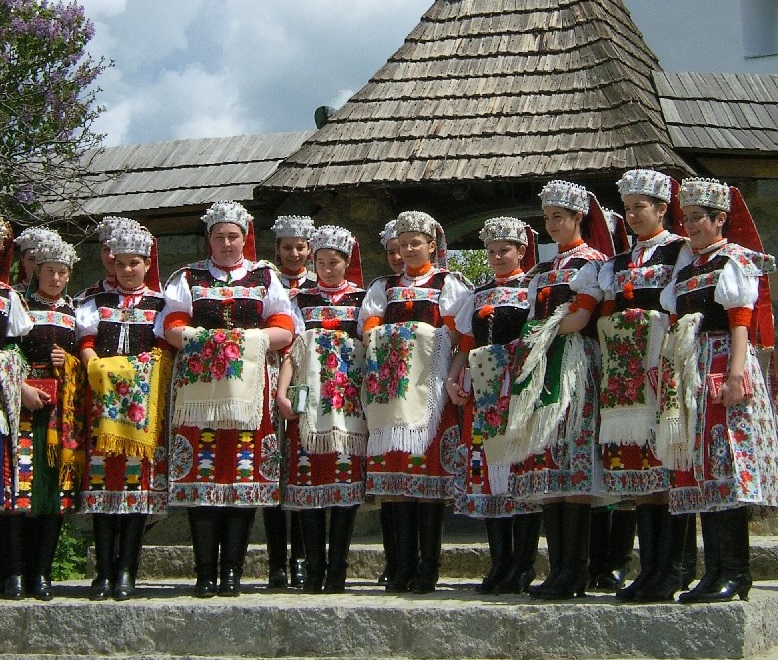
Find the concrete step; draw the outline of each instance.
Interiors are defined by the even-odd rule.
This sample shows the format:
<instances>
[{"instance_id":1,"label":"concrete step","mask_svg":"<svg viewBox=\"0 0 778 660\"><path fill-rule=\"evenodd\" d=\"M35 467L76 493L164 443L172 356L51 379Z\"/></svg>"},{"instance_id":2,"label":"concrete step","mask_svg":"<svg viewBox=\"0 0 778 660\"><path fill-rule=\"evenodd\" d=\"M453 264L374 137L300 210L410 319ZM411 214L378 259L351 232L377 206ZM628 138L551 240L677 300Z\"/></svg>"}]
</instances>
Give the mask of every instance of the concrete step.
<instances>
[{"instance_id":1,"label":"concrete step","mask_svg":"<svg viewBox=\"0 0 778 660\"><path fill-rule=\"evenodd\" d=\"M88 601L88 581L60 583L57 588L58 597L47 604L28 599L20 602L0 601L3 630L0 640L0 653L5 658L35 657L80 660L99 657L168 658L411 658L764 658L773 657L778 643L778 581L755 584L750 601L691 606L677 604L619 605L612 596L597 595L556 603L540 603L525 596L478 596L473 592L474 581L445 579L437 593L426 595L388 595L370 582L352 581L343 595L304 595L297 591L269 592L259 582L247 581L245 594L238 598L199 600L191 597L191 584L180 581L140 581L137 598L121 603Z\"/></svg>"},{"instance_id":2,"label":"concrete step","mask_svg":"<svg viewBox=\"0 0 778 660\"><path fill-rule=\"evenodd\" d=\"M194 573L192 548L187 545L151 545L144 546L139 576L143 579L174 578L191 578ZM479 579L489 571L490 563L487 543L469 542L443 543L440 573L445 577ZM364 580L376 579L383 569L384 561L382 545L376 543L352 543L349 559L349 577ZM751 536L752 573L756 580L778 579L778 536ZM245 573L249 578L267 577L267 557L264 545L251 544L247 557ZM545 541L542 537L535 569L539 575L544 575L548 567ZM90 549L87 575L93 575L93 553ZM633 572L637 570L639 562L636 550L632 564ZM700 539L700 556L698 562L701 572L703 564Z\"/></svg>"}]
</instances>

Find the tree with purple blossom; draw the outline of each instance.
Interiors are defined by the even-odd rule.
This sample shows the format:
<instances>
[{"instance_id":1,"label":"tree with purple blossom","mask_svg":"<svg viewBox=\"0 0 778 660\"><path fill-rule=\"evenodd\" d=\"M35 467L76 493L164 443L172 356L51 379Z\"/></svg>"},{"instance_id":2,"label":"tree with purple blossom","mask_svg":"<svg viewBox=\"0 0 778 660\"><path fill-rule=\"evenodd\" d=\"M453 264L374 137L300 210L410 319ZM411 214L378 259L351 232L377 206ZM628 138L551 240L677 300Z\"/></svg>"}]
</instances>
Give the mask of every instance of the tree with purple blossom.
<instances>
[{"instance_id":1,"label":"tree with purple blossom","mask_svg":"<svg viewBox=\"0 0 778 660\"><path fill-rule=\"evenodd\" d=\"M77 214L77 200L84 197L90 186L88 171L89 159L99 151L103 136L92 130L93 123L103 108L96 104L96 95L100 90L94 83L99 74L111 64L102 59L94 61L85 49L95 30L78 3L50 2L46 0L0 0L0 213L22 225L38 224ZM91 231L93 227L82 227L82 231Z\"/></svg>"}]
</instances>

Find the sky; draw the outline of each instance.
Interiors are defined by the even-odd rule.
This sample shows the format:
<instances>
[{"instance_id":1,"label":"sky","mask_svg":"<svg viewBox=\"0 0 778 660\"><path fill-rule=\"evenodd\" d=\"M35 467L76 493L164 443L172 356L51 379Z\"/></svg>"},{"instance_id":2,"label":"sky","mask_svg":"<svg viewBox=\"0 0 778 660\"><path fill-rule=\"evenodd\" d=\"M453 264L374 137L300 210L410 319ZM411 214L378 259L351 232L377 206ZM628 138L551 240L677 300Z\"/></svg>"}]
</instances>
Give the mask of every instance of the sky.
<instances>
[{"instance_id":1,"label":"sky","mask_svg":"<svg viewBox=\"0 0 778 660\"><path fill-rule=\"evenodd\" d=\"M96 29L87 49L94 56L113 60L115 65L100 76L98 101L105 109L93 128L106 135L105 146L172 140L315 129L314 112L321 104L339 108L392 56L434 0L79 0ZM743 60L740 3L727 0L659 0L623 0L638 27L666 70L775 72L776 58ZM727 25L727 39L710 38L721 33L722 24ZM767 24L778 23L778 9Z\"/></svg>"}]
</instances>

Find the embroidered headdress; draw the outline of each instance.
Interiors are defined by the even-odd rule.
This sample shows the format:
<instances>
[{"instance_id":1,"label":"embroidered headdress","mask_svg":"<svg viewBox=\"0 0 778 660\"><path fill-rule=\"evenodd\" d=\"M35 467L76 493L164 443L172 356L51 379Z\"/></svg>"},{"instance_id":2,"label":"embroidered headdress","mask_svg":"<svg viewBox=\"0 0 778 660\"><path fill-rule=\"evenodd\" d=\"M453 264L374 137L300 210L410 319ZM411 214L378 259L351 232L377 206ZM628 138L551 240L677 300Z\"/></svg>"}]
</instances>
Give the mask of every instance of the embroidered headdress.
<instances>
[{"instance_id":1,"label":"embroidered headdress","mask_svg":"<svg viewBox=\"0 0 778 660\"><path fill-rule=\"evenodd\" d=\"M249 226L254 219L240 203L232 201L220 201L213 203L201 218L206 225L207 231L210 231L214 225L221 223L231 223L237 225L242 229L244 234L248 233Z\"/></svg>"},{"instance_id":2,"label":"embroidered headdress","mask_svg":"<svg viewBox=\"0 0 778 660\"><path fill-rule=\"evenodd\" d=\"M714 179L704 178L689 178L682 180L678 194L681 207L692 206L699 206L729 212L731 207L731 200L730 187Z\"/></svg>"},{"instance_id":3,"label":"embroidered headdress","mask_svg":"<svg viewBox=\"0 0 778 660\"><path fill-rule=\"evenodd\" d=\"M23 253L28 250L35 250L40 242L45 239L61 239L57 232L41 227L30 227L23 230L14 241Z\"/></svg>"},{"instance_id":4,"label":"embroidered headdress","mask_svg":"<svg viewBox=\"0 0 778 660\"><path fill-rule=\"evenodd\" d=\"M13 238L13 231L12 227L8 221L0 215L0 250L4 247L6 242L8 238Z\"/></svg>"},{"instance_id":5,"label":"embroidered headdress","mask_svg":"<svg viewBox=\"0 0 778 660\"><path fill-rule=\"evenodd\" d=\"M7 284L9 281L11 268L13 261L13 230L11 224L4 218L0 215L0 282Z\"/></svg>"},{"instance_id":6,"label":"embroidered headdress","mask_svg":"<svg viewBox=\"0 0 778 660\"><path fill-rule=\"evenodd\" d=\"M350 257L356 238L347 230L341 227L332 225L323 225L315 230L310 238L312 250L314 254L320 249L325 248L334 249Z\"/></svg>"},{"instance_id":7,"label":"embroidered headdress","mask_svg":"<svg viewBox=\"0 0 778 660\"><path fill-rule=\"evenodd\" d=\"M502 216L488 219L479 233L479 236L486 247L491 243L499 240L510 241L524 245L528 245L527 234L528 230L531 231L526 223L516 218L510 217Z\"/></svg>"},{"instance_id":8,"label":"embroidered headdress","mask_svg":"<svg viewBox=\"0 0 778 660\"><path fill-rule=\"evenodd\" d=\"M308 216L284 215L286 216L278 216L274 224L270 229L276 234L276 239L294 237L302 237L309 241L315 229L312 218Z\"/></svg>"},{"instance_id":9,"label":"embroidered headdress","mask_svg":"<svg viewBox=\"0 0 778 660\"><path fill-rule=\"evenodd\" d=\"M150 257L155 238L146 229L142 229L114 235L112 238L108 239L107 243L112 255L120 255L129 254L140 255L144 257Z\"/></svg>"},{"instance_id":10,"label":"embroidered headdress","mask_svg":"<svg viewBox=\"0 0 778 660\"><path fill-rule=\"evenodd\" d=\"M381 245L386 249L388 242L393 239L397 238L396 224L396 220L393 219L386 223L385 227L379 234Z\"/></svg>"},{"instance_id":11,"label":"embroidered headdress","mask_svg":"<svg viewBox=\"0 0 778 660\"><path fill-rule=\"evenodd\" d=\"M634 169L624 173L620 180L616 183L622 199L628 195L644 195L659 199L669 204L672 198L672 194L671 177L654 170L644 169Z\"/></svg>"},{"instance_id":12,"label":"embroidered headdress","mask_svg":"<svg viewBox=\"0 0 778 660\"><path fill-rule=\"evenodd\" d=\"M442 268L447 268L447 245L444 231L442 227L433 217L426 213L421 211L403 211L398 216L395 222L395 230L397 235L406 232L418 232L423 233L435 239L436 243L437 259L438 265Z\"/></svg>"},{"instance_id":13,"label":"embroidered headdress","mask_svg":"<svg viewBox=\"0 0 778 660\"><path fill-rule=\"evenodd\" d=\"M136 230L142 227L136 220L120 216L105 216L97 226L98 237L101 244L113 237L114 232L121 233Z\"/></svg>"},{"instance_id":14,"label":"embroidered headdress","mask_svg":"<svg viewBox=\"0 0 778 660\"><path fill-rule=\"evenodd\" d=\"M46 238L39 243L35 251L35 259L36 265L47 263L59 263L64 264L71 268L79 259L73 246L61 239L57 238Z\"/></svg>"},{"instance_id":15,"label":"embroidered headdress","mask_svg":"<svg viewBox=\"0 0 778 660\"><path fill-rule=\"evenodd\" d=\"M585 214L589 212L589 193L585 187L570 182L559 180L551 180L542 189L539 195L541 199L542 207L553 206L563 207L576 212L580 211Z\"/></svg>"}]
</instances>

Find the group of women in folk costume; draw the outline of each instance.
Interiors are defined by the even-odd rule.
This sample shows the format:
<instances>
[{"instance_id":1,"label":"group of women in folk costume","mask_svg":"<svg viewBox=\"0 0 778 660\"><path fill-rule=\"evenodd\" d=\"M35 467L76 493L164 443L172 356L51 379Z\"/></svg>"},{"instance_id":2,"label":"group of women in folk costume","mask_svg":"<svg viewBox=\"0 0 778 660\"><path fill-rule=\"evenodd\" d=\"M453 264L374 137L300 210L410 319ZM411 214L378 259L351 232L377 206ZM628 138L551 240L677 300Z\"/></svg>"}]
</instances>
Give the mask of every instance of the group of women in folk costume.
<instances>
[{"instance_id":1,"label":"group of women in folk costume","mask_svg":"<svg viewBox=\"0 0 778 660\"><path fill-rule=\"evenodd\" d=\"M307 216L281 216L274 227L281 274L269 262L255 261L252 218L239 203L218 201L204 215L209 257L178 270L160 290L154 238L133 220L109 217L99 227L107 276L84 293L77 308L64 293L76 254L56 233L25 232L19 247L36 261L22 296L7 285L12 229L2 222L3 282L0 286L0 455L4 468L1 528L8 598L52 598L50 571L63 514L70 509L92 514L97 570L90 592L93 599L132 597L147 516L173 506L186 507L192 535L199 597L237 596L256 508L265 510L273 587L286 586L286 508L297 514L303 550L293 551L291 577L311 593L344 591L354 514L367 496L380 496L387 592L429 593L437 587L444 505L454 501L456 513L485 519L492 566L479 588L482 593L522 593L550 601L584 594L591 581L588 569L592 505L635 503L641 565L637 579L615 593L620 602L669 601L693 579L683 571L683 555L693 541L693 517L701 516L705 561L704 578L679 600L690 603L746 598L751 585L748 554L748 505L776 506L778 453L773 406L753 346L772 346L772 312L765 274L774 270L738 190L710 179L688 179L679 184L655 170L630 170L618 182L627 222L637 238L630 246L585 187L553 180L540 191L546 230L558 247L554 258L536 265L533 233L517 218L491 218L481 232L493 278L477 289L447 268L444 229L421 211L402 212L380 236L392 272L363 289L357 239L341 226L315 227ZM531 586L542 518L551 570L543 583ZM666 231L668 218L685 237ZM312 255L316 275L306 269Z\"/></svg>"}]
</instances>

